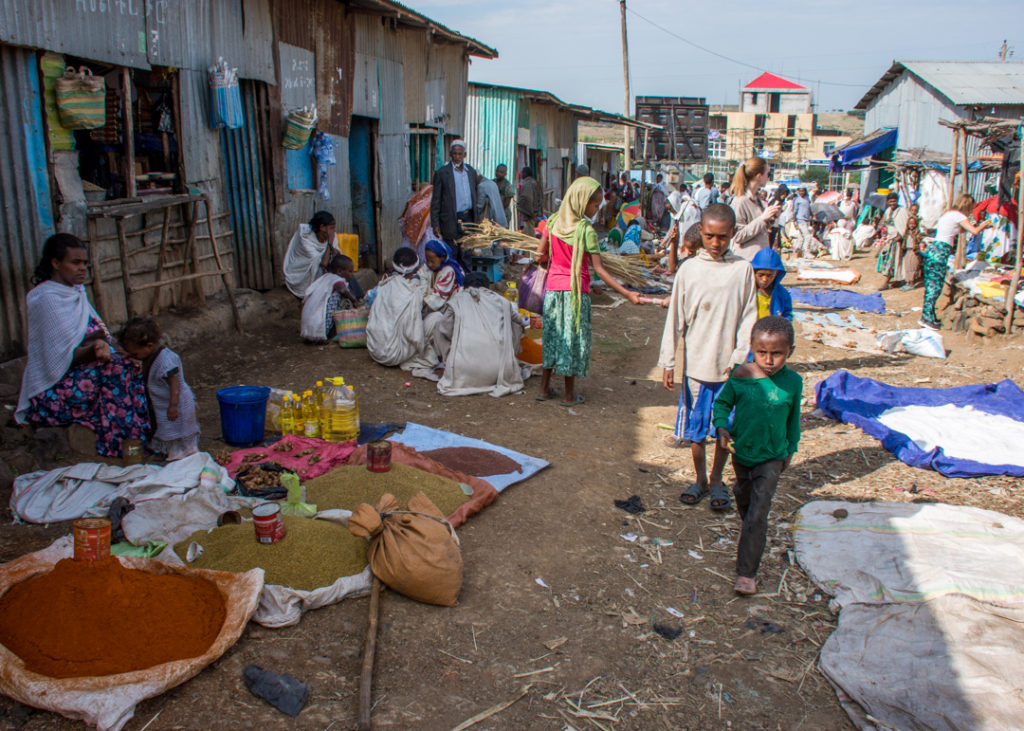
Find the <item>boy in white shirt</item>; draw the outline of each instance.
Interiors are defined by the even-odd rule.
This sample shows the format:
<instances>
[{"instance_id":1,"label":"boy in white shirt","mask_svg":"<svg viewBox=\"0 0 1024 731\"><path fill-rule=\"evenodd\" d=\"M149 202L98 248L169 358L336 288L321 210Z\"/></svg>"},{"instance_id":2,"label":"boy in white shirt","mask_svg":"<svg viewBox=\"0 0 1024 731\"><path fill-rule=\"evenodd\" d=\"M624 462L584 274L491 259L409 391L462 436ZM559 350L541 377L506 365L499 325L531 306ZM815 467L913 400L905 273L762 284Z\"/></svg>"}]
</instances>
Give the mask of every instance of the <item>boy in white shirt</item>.
<instances>
[{"instance_id":1,"label":"boy in white shirt","mask_svg":"<svg viewBox=\"0 0 1024 731\"><path fill-rule=\"evenodd\" d=\"M721 481L728 452L716 447L710 478L707 473L705 441L711 430L711 413L714 400L724 385L733 366L746 362L749 349L750 334L757 317L756 285L752 269L747 261L728 250L735 231L736 220L734 210L723 204L711 204L703 213L700 224L703 248L676 273L664 329L659 359L665 389L673 391L677 377L682 390L681 403L687 411L683 438L690 441L696 479L679 498L684 504L695 505L710 494L712 510L728 510L731 505L730 492Z\"/></svg>"}]
</instances>

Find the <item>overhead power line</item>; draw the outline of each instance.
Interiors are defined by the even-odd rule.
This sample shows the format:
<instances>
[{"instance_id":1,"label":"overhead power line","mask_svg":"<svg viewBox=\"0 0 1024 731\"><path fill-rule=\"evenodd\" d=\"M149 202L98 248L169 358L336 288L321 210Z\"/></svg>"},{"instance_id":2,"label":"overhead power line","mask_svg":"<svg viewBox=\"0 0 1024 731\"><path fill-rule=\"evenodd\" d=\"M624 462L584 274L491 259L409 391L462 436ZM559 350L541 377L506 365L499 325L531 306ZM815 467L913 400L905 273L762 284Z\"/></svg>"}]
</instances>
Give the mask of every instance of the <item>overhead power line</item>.
<instances>
[{"instance_id":1,"label":"overhead power line","mask_svg":"<svg viewBox=\"0 0 1024 731\"><path fill-rule=\"evenodd\" d=\"M692 47L711 55L738 65L761 72L765 71L766 69L720 53L683 37L663 26L642 15L631 8L627 8L628 12L657 29L678 40ZM794 77L803 82L842 87L865 88L865 84L852 84Z\"/></svg>"}]
</instances>

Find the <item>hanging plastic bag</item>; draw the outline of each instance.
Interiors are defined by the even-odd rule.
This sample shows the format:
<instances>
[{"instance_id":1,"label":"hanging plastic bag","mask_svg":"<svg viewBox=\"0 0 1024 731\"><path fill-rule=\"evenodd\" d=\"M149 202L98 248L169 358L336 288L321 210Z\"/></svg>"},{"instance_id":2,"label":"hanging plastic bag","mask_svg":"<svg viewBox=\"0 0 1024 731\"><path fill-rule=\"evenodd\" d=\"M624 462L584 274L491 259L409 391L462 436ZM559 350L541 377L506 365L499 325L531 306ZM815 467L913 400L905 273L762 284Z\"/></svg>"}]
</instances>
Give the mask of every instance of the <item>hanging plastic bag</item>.
<instances>
[{"instance_id":1,"label":"hanging plastic bag","mask_svg":"<svg viewBox=\"0 0 1024 731\"><path fill-rule=\"evenodd\" d=\"M210 88L210 125L212 129L224 128L231 129L237 129L243 126L244 120L241 97L236 68L229 68L223 58L219 57L216 65L209 68Z\"/></svg>"},{"instance_id":2,"label":"hanging plastic bag","mask_svg":"<svg viewBox=\"0 0 1024 731\"><path fill-rule=\"evenodd\" d=\"M317 112L314 104L300 109L292 110L285 121L283 145L286 149L299 150L305 148L308 143L317 120Z\"/></svg>"},{"instance_id":3,"label":"hanging plastic bag","mask_svg":"<svg viewBox=\"0 0 1024 731\"><path fill-rule=\"evenodd\" d=\"M452 606L456 604L462 581L462 562L458 539L453 528L427 496L420 492L410 499L407 511L400 511L394 495L384 494L375 508L367 504L358 505L347 523L353 535L369 537L368 557L371 570L389 588L418 601L435 605Z\"/></svg>"},{"instance_id":4,"label":"hanging plastic bag","mask_svg":"<svg viewBox=\"0 0 1024 731\"><path fill-rule=\"evenodd\" d=\"M55 94L61 125L68 129L93 129L103 127L106 122L106 85L103 77L93 75L91 70L83 66L77 72L71 67L66 67L63 76L55 80Z\"/></svg>"},{"instance_id":5,"label":"hanging plastic bag","mask_svg":"<svg viewBox=\"0 0 1024 731\"><path fill-rule=\"evenodd\" d=\"M322 132L316 132L313 136L310 146L310 153L317 166L318 188L318 197L324 201L330 200L330 194L327 184L327 167L336 164L336 159L334 151L334 143L328 135Z\"/></svg>"},{"instance_id":6,"label":"hanging plastic bag","mask_svg":"<svg viewBox=\"0 0 1024 731\"><path fill-rule=\"evenodd\" d=\"M545 287L548 270L532 262L524 271L520 278L518 288L519 293L518 302L519 308L538 314L543 313Z\"/></svg>"}]
</instances>

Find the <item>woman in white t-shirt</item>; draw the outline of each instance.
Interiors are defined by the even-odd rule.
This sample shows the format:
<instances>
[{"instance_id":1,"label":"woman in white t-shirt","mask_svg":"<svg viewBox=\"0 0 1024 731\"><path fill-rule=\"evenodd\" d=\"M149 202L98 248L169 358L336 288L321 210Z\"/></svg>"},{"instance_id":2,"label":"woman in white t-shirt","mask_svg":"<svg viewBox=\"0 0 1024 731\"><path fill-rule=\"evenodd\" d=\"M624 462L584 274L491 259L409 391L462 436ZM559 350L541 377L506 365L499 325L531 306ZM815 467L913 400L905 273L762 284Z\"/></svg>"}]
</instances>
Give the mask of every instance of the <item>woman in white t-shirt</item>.
<instances>
[{"instance_id":1,"label":"woman in white t-shirt","mask_svg":"<svg viewBox=\"0 0 1024 731\"><path fill-rule=\"evenodd\" d=\"M936 330L941 328L935 312L936 303L943 289L948 268L948 260L955 247L957 237L962 230L974 234L980 233L990 222L986 221L977 226L971 225L968 216L974 205L972 196L962 193L956 200L953 206L938 218L935 239L930 243L922 254L924 281L925 287L921 325Z\"/></svg>"}]
</instances>

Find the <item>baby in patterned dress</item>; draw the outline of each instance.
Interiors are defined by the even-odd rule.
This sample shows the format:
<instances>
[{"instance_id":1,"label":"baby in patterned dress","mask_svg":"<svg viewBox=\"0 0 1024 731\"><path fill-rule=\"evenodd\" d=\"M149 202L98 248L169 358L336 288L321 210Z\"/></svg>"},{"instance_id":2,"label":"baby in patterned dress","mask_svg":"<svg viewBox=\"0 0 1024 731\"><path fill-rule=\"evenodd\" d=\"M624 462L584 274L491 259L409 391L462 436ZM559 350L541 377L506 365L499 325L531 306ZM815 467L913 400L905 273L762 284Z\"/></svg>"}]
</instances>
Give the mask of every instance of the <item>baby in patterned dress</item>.
<instances>
[{"instance_id":1,"label":"baby in patterned dress","mask_svg":"<svg viewBox=\"0 0 1024 731\"><path fill-rule=\"evenodd\" d=\"M162 334L157 321L149 317L134 317L124 327L119 336L120 345L132 358L141 361L153 432L149 445L154 451L164 454L168 461L178 460L198 452L200 429L197 418L194 396L183 375L181 359L176 353L162 344Z\"/></svg>"}]
</instances>

